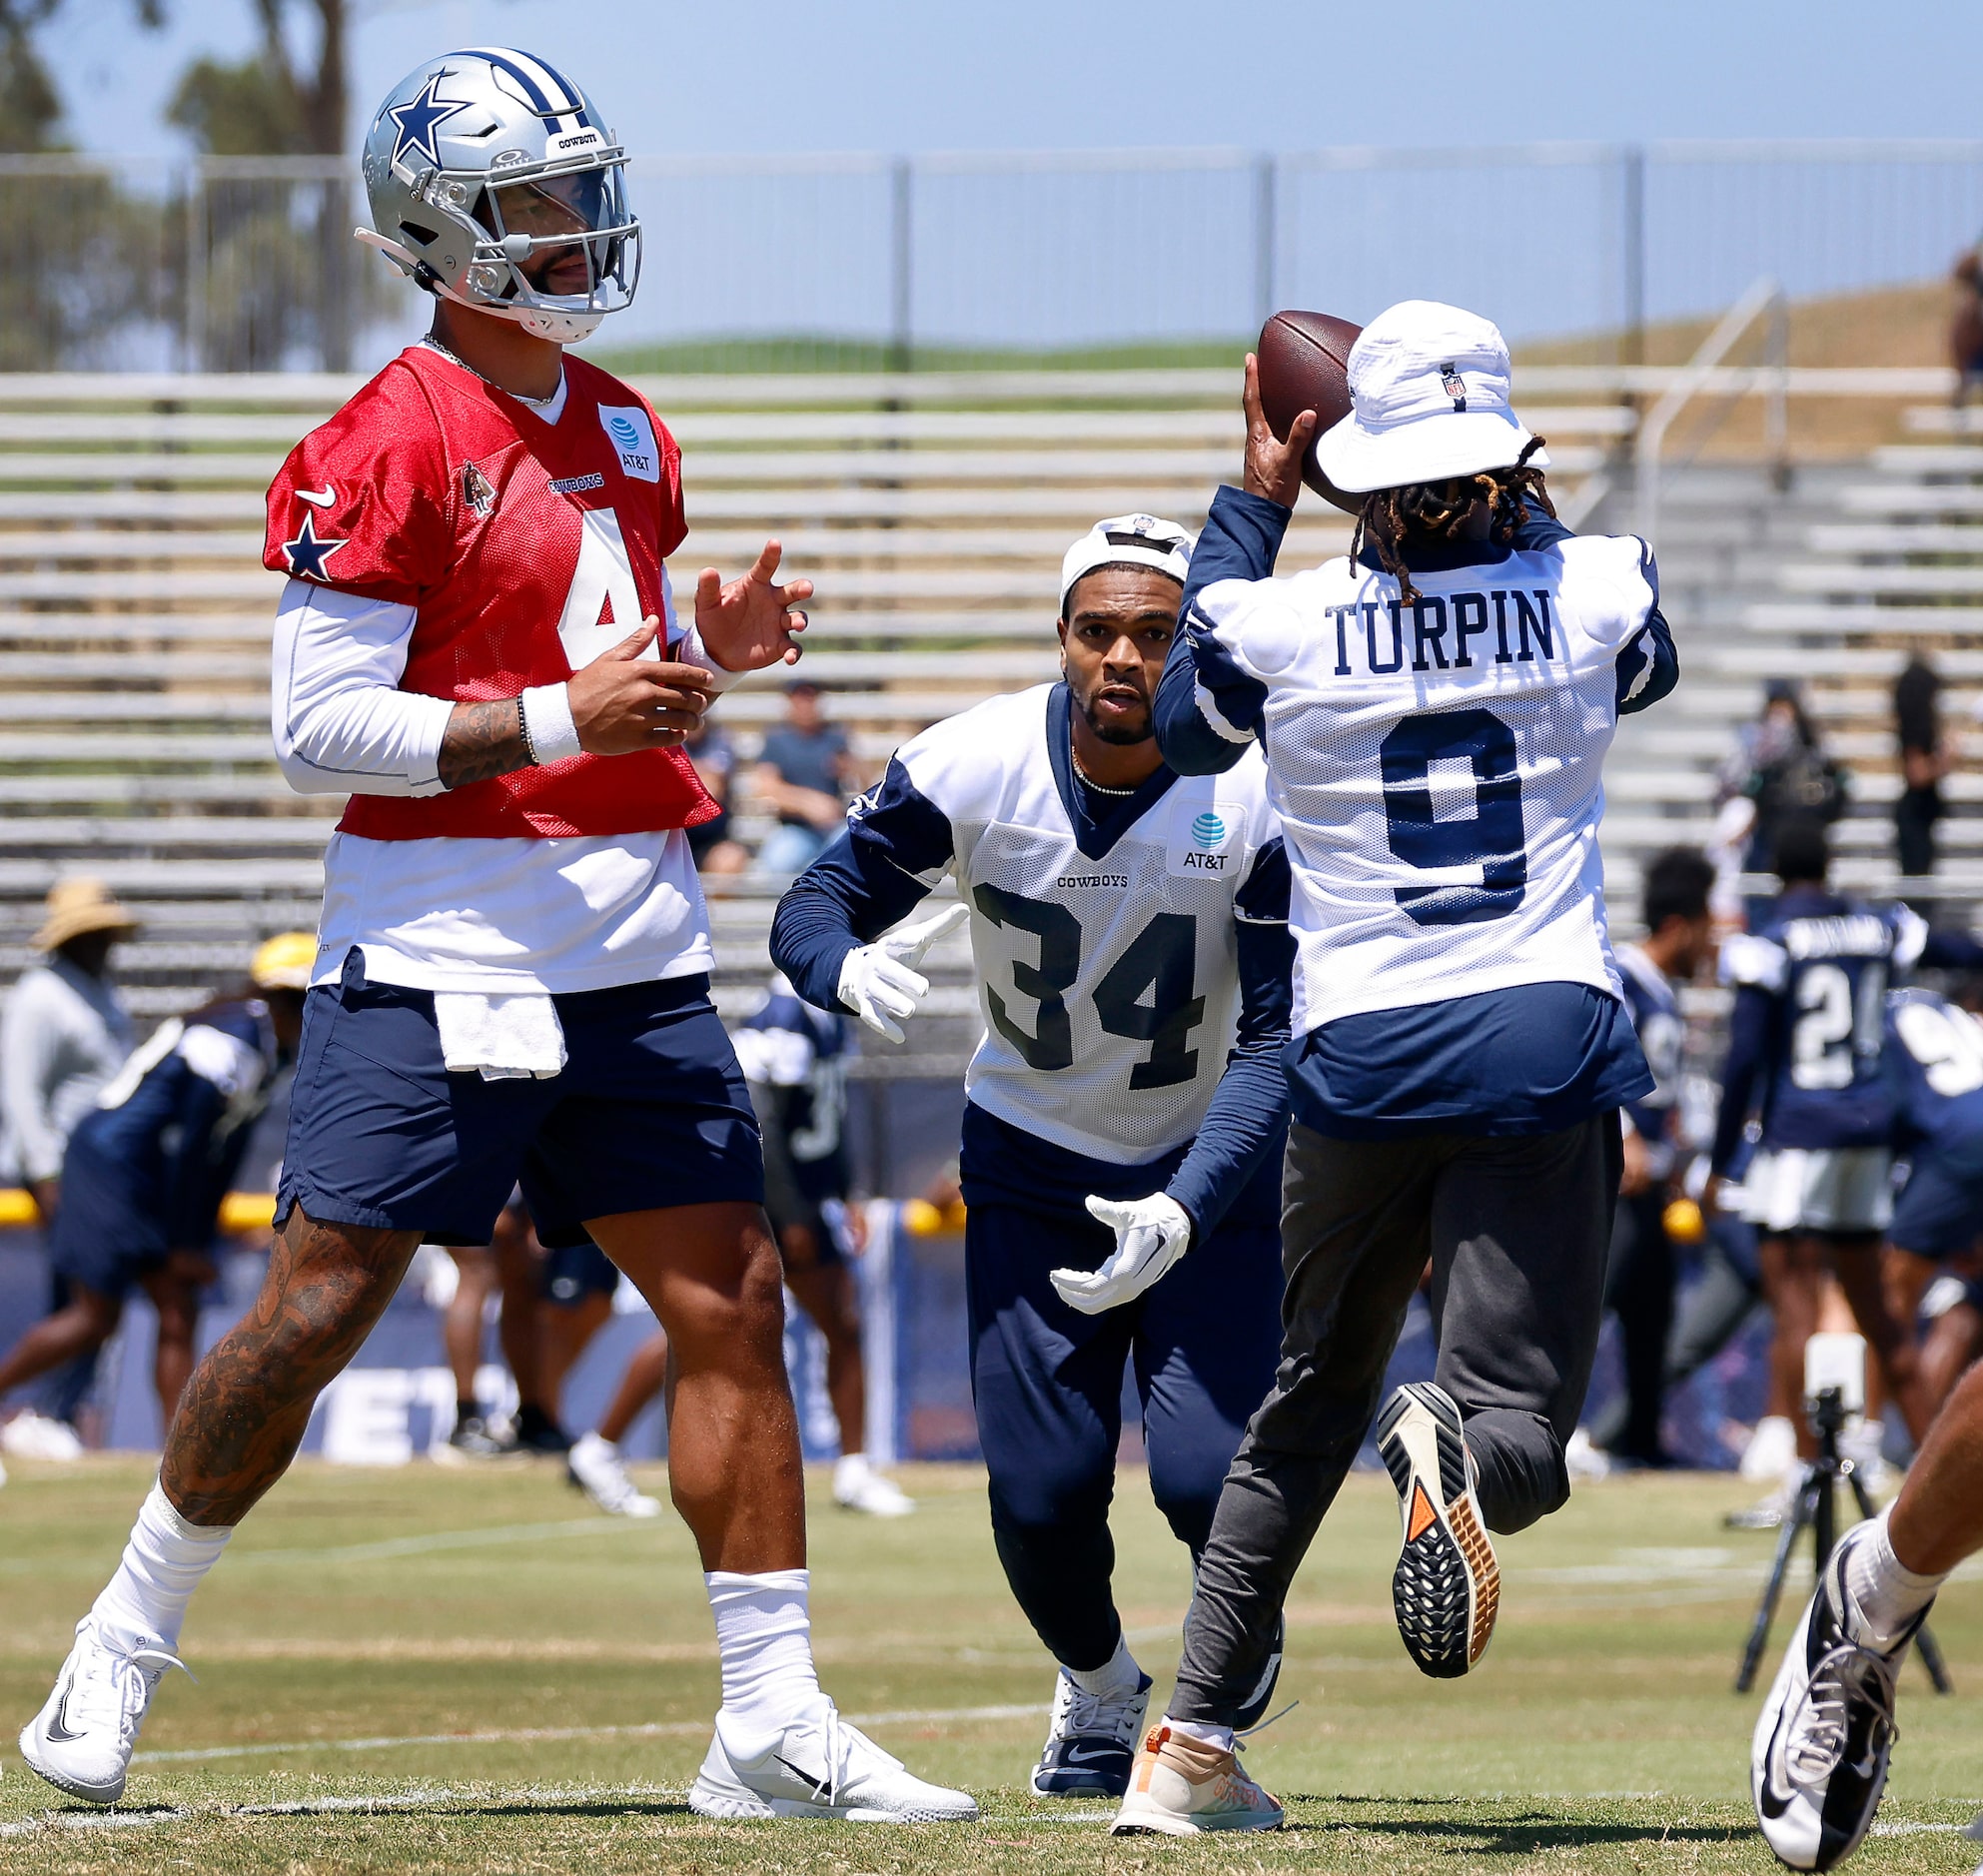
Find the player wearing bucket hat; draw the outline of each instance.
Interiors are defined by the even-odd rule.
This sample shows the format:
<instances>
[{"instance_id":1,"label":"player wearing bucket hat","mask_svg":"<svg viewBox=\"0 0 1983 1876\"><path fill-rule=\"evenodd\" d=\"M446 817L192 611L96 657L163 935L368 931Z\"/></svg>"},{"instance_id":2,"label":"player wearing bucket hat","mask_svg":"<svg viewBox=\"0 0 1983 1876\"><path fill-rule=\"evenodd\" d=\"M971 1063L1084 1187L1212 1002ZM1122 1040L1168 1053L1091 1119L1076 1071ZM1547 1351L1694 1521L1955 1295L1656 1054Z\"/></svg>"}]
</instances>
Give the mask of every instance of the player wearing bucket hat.
<instances>
[{"instance_id":1,"label":"player wearing bucket hat","mask_svg":"<svg viewBox=\"0 0 1983 1876\"><path fill-rule=\"evenodd\" d=\"M1168 761L1189 773L1219 772L1261 748L1294 876L1293 1099L1283 1207L1286 1345L1277 1383L1249 1425L1202 1556L1175 1698L1140 1761L1116 1828L1182 1832L1267 1819L1233 1757L1235 1719L1296 1569L1371 1423L1401 1499L1402 1533L1393 1600L1406 1651L1431 1676L1463 1675L1480 1661L1495 1622L1499 1576L1487 1530L1518 1530L1567 1498L1563 1452L1592 1367L1621 1154L1618 1107L1652 1091L1607 943L1596 837L1603 757L1618 717L1666 694L1678 675L1649 548L1636 539L1578 538L1553 518L1539 472L1540 446L1508 409L1506 349L1485 319L1414 301L1372 320L1349 358L1354 409L1316 452L1330 481L1366 496L1354 552L1286 580L1271 578L1314 421L1274 440L1249 360L1246 487L1220 489L1194 558L1180 634L1158 689L1157 730ZM1378 1414L1385 1365L1430 1252L1441 1309L1436 1380L1398 1391Z\"/></svg>"},{"instance_id":2,"label":"player wearing bucket hat","mask_svg":"<svg viewBox=\"0 0 1983 1876\"><path fill-rule=\"evenodd\" d=\"M1048 1735L1029 1782L1037 1796L1121 1795L1152 1685L1132 1654L1114 1596L1110 1515L1126 1364L1137 1374L1153 1494L1181 1542L1201 1550L1243 1419L1272 1376L1280 1342L1277 1160L1286 1111L1287 877L1257 752L1220 775L1185 779L1164 764L1152 730L1151 693L1175 631L1193 540L1176 521L1136 513L1103 519L1068 548L1059 580L1062 681L990 700L926 730L899 749L878 787L852 807L845 831L790 889L772 925L772 957L808 1002L847 1009L894 1042L930 987L920 958L948 923L967 919L986 1027L968 1073L962 1156L974 1412L987 1467L995 1544L1011 1589L1058 1667ZM886 936L949 872L965 904ZM1279 1663L1270 1650L1241 1706L1265 1707Z\"/></svg>"},{"instance_id":3,"label":"player wearing bucket hat","mask_svg":"<svg viewBox=\"0 0 1983 1876\"><path fill-rule=\"evenodd\" d=\"M117 901L103 882L91 877L74 877L58 882L47 895L44 922L32 940L35 949L46 952L57 951L83 935L102 932L128 936L138 930L138 920Z\"/></svg>"}]
</instances>

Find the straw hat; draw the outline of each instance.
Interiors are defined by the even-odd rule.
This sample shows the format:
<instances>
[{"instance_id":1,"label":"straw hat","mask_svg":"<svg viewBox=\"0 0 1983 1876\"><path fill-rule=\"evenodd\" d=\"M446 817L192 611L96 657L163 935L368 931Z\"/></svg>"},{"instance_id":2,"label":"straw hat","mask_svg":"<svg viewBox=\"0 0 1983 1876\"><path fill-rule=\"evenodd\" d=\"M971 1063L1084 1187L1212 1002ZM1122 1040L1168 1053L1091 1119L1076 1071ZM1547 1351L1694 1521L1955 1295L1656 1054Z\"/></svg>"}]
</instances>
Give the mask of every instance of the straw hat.
<instances>
[{"instance_id":1,"label":"straw hat","mask_svg":"<svg viewBox=\"0 0 1983 1876\"><path fill-rule=\"evenodd\" d=\"M36 949L50 952L80 935L99 931L111 931L129 934L139 929L139 921L113 897L107 885L94 877L74 877L58 881L47 894L44 924L32 940Z\"/></svg>"}]
</instances>

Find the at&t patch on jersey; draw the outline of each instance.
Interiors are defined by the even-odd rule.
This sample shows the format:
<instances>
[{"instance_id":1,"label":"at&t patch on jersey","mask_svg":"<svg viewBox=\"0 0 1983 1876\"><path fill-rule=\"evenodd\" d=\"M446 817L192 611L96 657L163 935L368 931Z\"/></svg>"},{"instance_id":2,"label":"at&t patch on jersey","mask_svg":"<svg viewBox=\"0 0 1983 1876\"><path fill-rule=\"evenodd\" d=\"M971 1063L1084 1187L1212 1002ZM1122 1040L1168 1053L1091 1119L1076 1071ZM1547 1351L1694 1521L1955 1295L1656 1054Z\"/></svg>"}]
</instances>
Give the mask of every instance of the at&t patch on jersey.
<instances>
[{"instance_id":1,"label":"at&t patch on jersey","mask_svg":"<svg viewBox=\"0 0 1983 1876\"><path fill-rule=\"evenodd\" d=\"M1225 802L1209 806L1182 799L1174 806L1168 850L1168 872L1173 876L1225 876L1238 866L1246 850L1247 810Z\"/></svg>"},{"instance_id":2,"label":"at&t patch on jersey","mask_svg":"<svg viewBox=\"0 0 1983 1876\"><path fill-rule=\"evenodd\" d=\"M644 408L637 406L619 407L600 404L597 408L602 427L617 453L622 472L631 479L654 482L659 480L661 459L650 418Z\"/></svg>"}]
</instances>

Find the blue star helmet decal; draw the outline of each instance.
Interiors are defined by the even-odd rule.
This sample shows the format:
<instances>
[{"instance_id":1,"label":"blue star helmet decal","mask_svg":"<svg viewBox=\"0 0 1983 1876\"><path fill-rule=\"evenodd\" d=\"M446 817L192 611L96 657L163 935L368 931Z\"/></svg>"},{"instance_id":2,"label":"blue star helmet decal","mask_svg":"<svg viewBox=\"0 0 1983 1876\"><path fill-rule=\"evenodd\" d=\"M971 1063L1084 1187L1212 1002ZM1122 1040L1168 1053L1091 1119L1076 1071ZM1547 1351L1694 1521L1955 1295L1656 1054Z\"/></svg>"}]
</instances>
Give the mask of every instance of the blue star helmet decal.
<instances>
[{"instance_id":1,"label":"blue star helmet decal","mask_svg":"<svg viewBox=\"0 0 1983 1876\"><path fill-rule=\"evenodd\" d=\"M291 574L323 581L327 579L325 564L331 555L348 543L348 539L324 539L315 534L314 513L306 512L297 537L282 544Z\"/></svg>"},{"instance_id":2,"label":"blue star helmet decal","mask_svg":"<svg viewBox=\"0 0 1983 1876\"><path fill-rule=\"evenodd\" d=\"M439 85L448 74L438 73L431 76L415 98L388 112L399 128L391 159L396 167L411 153L431 167L442 167L435 139L438 128L452 117L469 108L469 101L441 101L437 95Z\"/></svg>"}]
</instances>

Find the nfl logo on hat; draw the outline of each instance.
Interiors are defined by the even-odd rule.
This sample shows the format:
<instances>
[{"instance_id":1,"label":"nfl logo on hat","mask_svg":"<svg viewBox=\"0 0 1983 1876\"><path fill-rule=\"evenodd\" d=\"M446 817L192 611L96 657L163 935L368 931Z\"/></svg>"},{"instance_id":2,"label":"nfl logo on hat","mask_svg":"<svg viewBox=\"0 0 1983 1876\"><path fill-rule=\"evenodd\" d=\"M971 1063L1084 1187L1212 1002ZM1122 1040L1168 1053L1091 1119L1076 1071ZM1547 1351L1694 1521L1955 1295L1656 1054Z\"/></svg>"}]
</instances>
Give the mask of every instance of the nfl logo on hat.
<instances>
[{"instance_id":1,"label":"nfl logo on hat","mask_svg":"<svg viewBox=\"0 0 1983 1876\"><path fill-rule=\"evenodd\" d=\"M1448 362L1442 366L1442 387L1447 396L1453 400L1455 413L1465 414L1467 407L1467 397L1465 384L1454 363Z\"/></svg>"}]
</instances>

